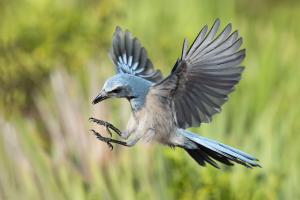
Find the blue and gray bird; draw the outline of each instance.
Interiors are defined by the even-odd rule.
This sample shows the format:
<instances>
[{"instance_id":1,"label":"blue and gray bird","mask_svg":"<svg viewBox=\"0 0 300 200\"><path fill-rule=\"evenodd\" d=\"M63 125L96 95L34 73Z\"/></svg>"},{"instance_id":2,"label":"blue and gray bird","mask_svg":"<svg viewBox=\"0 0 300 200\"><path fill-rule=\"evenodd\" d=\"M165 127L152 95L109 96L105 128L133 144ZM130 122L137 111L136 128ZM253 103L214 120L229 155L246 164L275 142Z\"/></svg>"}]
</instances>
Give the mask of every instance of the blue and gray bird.
<instances>
[{"instance_id":1,"label":"blue and gray bird","mask_svg":"<svg viewBox=\"0 0 300 200\"><path fill-rule=\"evenodd\" d=\"M187 39L184 40L181 56L174 65L170 75L164 78L159 70L155 70L145 48L141 44L139 40L128 31L123 32L121 28L117 27L113 37L112 46L110 56L116 67L117 74L107 80L99 94L92 102L96 104L105 99L114 97L127 99L131 105L132 113L126 131L120 131L107 122L91 118L96 123L106 126L116 131L125 141L116 140L110 137L104 137L93 130L99 139L105 142L111 147L113 143L130 147L135 145L139 140L154 141L172 147L178 147L184 149L199 165L204 166L208 163L215 167L219 168L217 161L227 165L240 164L250 168L259 166L258 161L255 157L237 149L191 132L185 129L192 127L198 127L202 123L210 123L213 115L221 111L221 107L228 99L228 95L233 91L235 86L239 81L244 68L241 63L245 57L245 49L240 50L242 40L237 31L232 32L232 27L230 23L217 35L221 20L217 19L210 30L205 25L189 48Z\"/></svg>"}]
</instances>

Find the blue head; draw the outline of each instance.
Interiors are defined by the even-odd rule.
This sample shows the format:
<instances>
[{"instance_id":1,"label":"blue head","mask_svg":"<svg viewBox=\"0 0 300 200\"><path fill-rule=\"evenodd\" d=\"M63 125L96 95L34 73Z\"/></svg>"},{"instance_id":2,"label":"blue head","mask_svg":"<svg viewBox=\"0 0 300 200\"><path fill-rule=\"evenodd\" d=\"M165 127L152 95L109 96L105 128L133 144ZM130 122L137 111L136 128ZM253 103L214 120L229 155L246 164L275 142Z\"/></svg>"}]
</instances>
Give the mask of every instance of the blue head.
<instances>
[{"instance_id":1,"label":"blue head","mask_svg":"<svg viewBox=\"0 0 300 200\"><path fill-rule=\"evenodd\" d=\"M112 97L123 98L127 98L130 102L133 109L134 110L138 110L143 107L145 100L145 98L149 90L150 85L151 86L152 82L136 76L128 74L117 74L106 81L102 89L97 97L93 100L93 104L99 103L101 101Z\"/></svg>"}]
</instances>

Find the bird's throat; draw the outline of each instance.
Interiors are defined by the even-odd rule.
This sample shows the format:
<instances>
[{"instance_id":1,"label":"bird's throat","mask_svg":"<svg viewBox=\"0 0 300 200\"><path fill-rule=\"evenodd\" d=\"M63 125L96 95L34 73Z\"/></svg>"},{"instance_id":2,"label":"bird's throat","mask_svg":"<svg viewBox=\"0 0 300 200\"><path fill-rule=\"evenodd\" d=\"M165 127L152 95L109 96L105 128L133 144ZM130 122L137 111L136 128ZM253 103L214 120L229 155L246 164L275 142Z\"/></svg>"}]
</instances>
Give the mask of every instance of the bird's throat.
<instances>
[{"instance_id":1,"label":"bird's throat","mask_svg":"<svg viewBox=\"0 0 300 200\"><path fill-rule=\"evenodd\" d=\"M134 112L138 111L143 108L143 107L145 103L145 97L137 97L129 99L129 101L131 105L131 107Z\"/></svg>"}]
</instances>

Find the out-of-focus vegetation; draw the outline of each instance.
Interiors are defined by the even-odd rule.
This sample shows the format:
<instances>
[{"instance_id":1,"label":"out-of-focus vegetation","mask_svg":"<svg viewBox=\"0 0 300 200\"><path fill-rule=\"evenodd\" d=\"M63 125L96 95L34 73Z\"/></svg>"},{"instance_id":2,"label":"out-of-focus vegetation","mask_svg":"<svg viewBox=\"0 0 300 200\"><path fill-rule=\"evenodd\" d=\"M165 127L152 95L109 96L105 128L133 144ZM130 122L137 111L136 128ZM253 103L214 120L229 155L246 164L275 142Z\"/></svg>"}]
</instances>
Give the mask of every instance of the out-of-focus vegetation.
<instances>
[{"instance_id":1,"label":"out-of-focus vegetation","mask_svg":"<svg viewBox=\"0 0 300 200\"><path fill-rule=\"evenodd\" d=\"M156 0L148 1L128 0L124 1L108 0L96 1L70 0L66 1L54 0L1 0L0 5L0 189L0 199L185 199L299 199L300 168L300 108L299 103L300 79L300 47L300 1L224 1L218 0L164 1ZM102 85L103 81L114 73L113 67L107 56L107 52L110 46L112 34L116 25L127 28L139 37L156 66L162 69L166 76L180 54L183 38L187 37L192 40L205 23L211 24L218 16L224 24L231 22L244 38L244 46L247 50L243 79L224 107L223 112L215 117L212 123L192 130L206 136L239 148L256 156L260 159L263 168L251 170L238 166L217 170L211 167L201 168L180 149L171 149L154 145L139 145L130 149L120 147L111 152L106 145L97 141L89 131L94 125L89 124L87 120L90 116L109 120L123 128L128 118L129 106L125 100L113 100L93 107L90 102Z\"/></svg>"}]
</instances>

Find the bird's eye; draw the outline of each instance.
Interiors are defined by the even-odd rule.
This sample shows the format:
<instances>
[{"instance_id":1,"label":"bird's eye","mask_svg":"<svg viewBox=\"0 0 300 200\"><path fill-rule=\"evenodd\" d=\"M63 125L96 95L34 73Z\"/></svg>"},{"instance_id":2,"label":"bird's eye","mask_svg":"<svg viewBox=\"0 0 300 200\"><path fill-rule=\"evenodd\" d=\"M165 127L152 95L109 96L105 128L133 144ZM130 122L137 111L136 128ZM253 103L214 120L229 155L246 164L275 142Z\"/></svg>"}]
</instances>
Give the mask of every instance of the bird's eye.
<instances>
[{"instance_id":1,"label":"bird's eye","mask_svg":"<svg viewBox=\"0 0 300 200\"><path fill-rule=\"evenodd\" d=\"M121 92L122 88L118 87L120 88L116 88L111 91L111 93L117 93Z\"/></svg>"}]
</instances>

